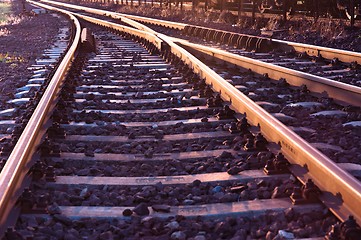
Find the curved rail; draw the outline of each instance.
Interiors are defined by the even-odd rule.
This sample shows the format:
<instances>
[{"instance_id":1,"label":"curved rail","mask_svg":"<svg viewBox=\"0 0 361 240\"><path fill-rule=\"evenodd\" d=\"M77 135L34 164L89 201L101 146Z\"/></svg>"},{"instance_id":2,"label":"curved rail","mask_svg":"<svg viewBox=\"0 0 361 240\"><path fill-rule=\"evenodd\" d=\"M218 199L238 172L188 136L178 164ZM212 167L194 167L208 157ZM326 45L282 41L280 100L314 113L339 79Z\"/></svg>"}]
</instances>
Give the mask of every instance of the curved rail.
<instances>
[{"instance_id":1,"label":"curved rail","mask_svg":"<svg viewBox=\"0 0 361 240\"><path fill-rule=\"evenodd\" d=\"M321 199L334 213L340 220L346 220L350 214L355 216L355 218L360 225L361 221L361 208L359 208L361 201L361 183L345 171L340 168L333 162L320 152L272 116L262 108L236 89L236 88L226 81L207 66L184 49L180 47L173 41L174 39L162 34L156 34L163 41L163 45L167 44L170 51L179 57L211 85L214 90L220 92L223 99L230 101L234 109L239 112L247 114L247 119L254 125L259 124L262 132L268 140L275 142L279 142L281 146L281 150L288 159L294 164L291 169L300 180L304 182L309 178L313 179L323 192ZM116 24L77 14L77 16L90 20L94 23L109 26L111 26L116 29L122 27ZM138 31L130 28L129 31Z\"/></svg>"},{"instance_id":2,"label":"curved rail","mask_svg":"<svg viewBox=\"0 0 361 240\"><path fill-rule=\"evenodd\" d=\"M121 15L127 18L132 19L136 21L140 21L156 25L165 26L165 27L179 30L183 30L188 24L182 23L173 22L164 20L156 19L145 17L137 16L133 15L125 14L122 13Z\"/></svg>"},{"instance_id":3,"label":"curved rail","mask_svg":"<svg viewBox=\"0 0 361 240\"><path fill-rule=\"evenodd\" d=\"M247 69L252 67L252 70L260 74L267 73L269 77L275 80L282 78L286 78L289 83L296 86L306 85L310 91L320 93L327 92L328 96L347 104L361 106L361 88L309 74L279 66L244 57L224 51L215 49L198 44L193 44L185 40L172 37L172 41L178 42L184 45L198 50L202 52L215 57ZM91 8L78 6L71 4L65 4L48 0L41 0L44 2L85 11L95 14L102 15L108 15L113 18L117 18L141 30L147 31L153 34L157 34L155 31L141 24L126 18L130 17L135 20L164 26L172 28L174 23L180 29L191 29L194 33L198 27L206 31L213 31L212 34L215 35L217 30L166 21L123 14ZM278 40L272 40L273 42L281 45L285 48L293 48L297 51L306 52L310 55L316 56L320 54L324 57L331 59L337 57L343 61L352 59L361 63L361 53L358 53L310 45L289 42ZM246 35L246 37L255 37Z\"/></svg>"},{"instance_id":4,"label":"curved rail","mask_svg":"<svg viewBox=\"0 0 361 240\"><path fill-rule=\"evenodd\" d=\"M329 207L340 220L346 220L350 214L355 216L355 218L360 225L361 221L361 208L359 208L361 201L361 183L345 171L337 166L333 161L328 158L296 134L254 102L217 74L207 66L183 49L178 47L169 37L159 34L160 37L171 46L171 51L180 57L197 72L217 91L221 93L221 97L231 102L233 108L237 111L246 114L249 121L255 125L260 125L261 131L268 140L281 143L281 152L295 165L291 169L294 174L304 183L308 178L312 178L324 193L321 198L325 205ZM325 181L325 179L329 180L337 178L337 181Z\"/></svg>"},{"instance_id":5,"label":"curved rail","mask_svg":"<svg viewBox=\"0 0 361 240\"><path fill-rule=\"evenodd\" d=\"M292 50L298 52L305 52L311 56L321 56L326 59L332 59L336 58L343 62L349 63L354 62L361 64L361 53L344 50L325 47L308 44L287 41L275 39L268 39L271 42L269 44L276 48L288 51ZM227 31L208 28L194 25L174 23L173 22L136 16L124 14L120 14L137 21L139 21L150 24L159 25L164 27L177 29L180 30L184 30L191 27L194 31L192 32L199 32L212 31L214 35L217 33L222 33ZM264 39L268 38L263 37L244 34L237 33L233 32L228 32L230 36L235 35L241 37L241 36L249 38Z\"/></svg>"},{"instance_id":6,"label":"curved rail","mask_svg":"<svg viewBox=\"0 0 361 240\"><path fill-rule=\"evenodd\" d=\"M21 193L23 181L30 167L29 162L33 157L37 148L41 141L41 139L45 132L44 125L48 122L51 113L56 103L57 97L62 85L65 76L71 64L72 59L73 59L80 40L81 29L79 21L67 11L62 10L61 12L69 16L69 17L74 23L76 30L74 41L69 50L63 59L51 80L39 103L19 139L0 174L0 236L5 232L7 224L12 216L10 215L16 203L18 197ZM51 10L55 10L55 8L33 2L31 3L36 4L42 7Z\"/></svg>"},{"instance_id":7,"label":"curved rail","mask_svg":"<svg viewBox=\"0 0 361 240\"><path fill-rule=\"evenodd\" d=\"M281 49L288 50L293 50L297 52L306 52L308 55L313 56L321 56L326 59L331 59L338 58L340 61L348 63L352 62L356 62L361 65L361 53L338 49L335 49L324 47L312 45L300 43L284 41L285 40L272 39L272 42L278 47Z\"/></svg>"},{"instance_id":8,"label":"curved rail","mask_svg":"<svg viewBox=\"0 0 361 240\"><path fill-rule=\"evenodd\" d=\"M330 48L307 44L298 43L275 39L270 39L271 43L275 47L286 50L293 50L299 52L305 52L311 56L321 56L327 59L332 59L337 58L343 62L356 62L361 64L361 53L338 49L334 49ZM208 29L204 27L168 21L157 19L126 14L119 13L86 7L63 3L47 0L40 0L46 2L53 4L71 8L85 11L91 13L102 15L107 15L118 19L120 15L121 16L138 21L146 23L153 24L175 29L182 30L189 28L193 28L198 29L197 32L199 32L203 29ZM244 36L256 38L265 38L263 37L253 36L242 34L237 33L229 32L231 34L235 34L240 36ZM223 30L209 29L213 31L224 32Z\"/></svg>"},{"instance_id":9,"label":"curved rail","mask_svg":"<svg viewBox=\"0 0 361 240\"><path fill-rule=\"evenodd\" d=\"M172 41L178 42L183 45L222 60L236 65L246 69L250 69L259 74L267 74L271 79L278 80L281 78L285 78L290 85L300 86L304 84L311 92L322 93L327 92L328 96L333 98L344 104L349 104L361 107L361 88L356 86L351 85L306 73L299 71L256 60L227 52L223 50L216 49L198 44L193 44L188 41L176 38L172 38Z\"/></svg>"},{"instance_id":10,"label":"curved rail","mask_svg":"<svg viewBox=\"0 0 361 240\"><path fill-rule=\"evenodd\" d=\"M77 13L73 13L73 15L83 19L92 23L100 25L105 27L124 32L143 38L154 44L158 49L162 49L162 45L163 41L154 34L152 32L148 32L143 30L140 30L125 26L108 22L104 20L96 19L96 18L83 15ZM129 20L126 22L131 24L135 21ZM134 22L138 25L139 23Z\"/></svg>"}]
</instances>

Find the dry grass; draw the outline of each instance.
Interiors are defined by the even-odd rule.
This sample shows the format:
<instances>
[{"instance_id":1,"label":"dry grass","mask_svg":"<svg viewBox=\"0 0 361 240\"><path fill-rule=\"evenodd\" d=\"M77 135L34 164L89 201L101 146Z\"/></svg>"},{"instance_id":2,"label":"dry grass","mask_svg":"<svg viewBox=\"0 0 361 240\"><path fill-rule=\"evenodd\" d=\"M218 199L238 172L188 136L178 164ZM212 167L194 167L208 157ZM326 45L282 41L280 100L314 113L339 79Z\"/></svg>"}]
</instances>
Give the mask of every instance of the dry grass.
<instances>
[{"instance_id":1,"label":"dry grass","mask_svg":"<svg viewBox=\"0 0 361 240\"><path fill-rule=\"evenodd\" d=\"M8 27L12 25L16 25L22 22L26 17L22 16L11 15L5 20L7 21L0 22L0 37L3 36L7 36L11 33Z\"/></svg>"},{"instance_id":2,"label":"dry grass","mask_svg":"<svg viewBox=\"0 0 361 240\"><path fill-rule=\"evenodd\" d=\"M11 5L8 3L0 2L0 23L5 20L7 19L7 15L10 13Z\"/></svg>"},{"instance_id":3,"label":"dry grass","mask_svg":"<svg viewBox=\"0 0 361 240\"><path fill-rule=\"evenodd\" d=\"M0 62L4 63L8 63L25 62L26 60L26 59L20 56L18 56L8 53L0 53Z\"/></svg>"}]
</instances>

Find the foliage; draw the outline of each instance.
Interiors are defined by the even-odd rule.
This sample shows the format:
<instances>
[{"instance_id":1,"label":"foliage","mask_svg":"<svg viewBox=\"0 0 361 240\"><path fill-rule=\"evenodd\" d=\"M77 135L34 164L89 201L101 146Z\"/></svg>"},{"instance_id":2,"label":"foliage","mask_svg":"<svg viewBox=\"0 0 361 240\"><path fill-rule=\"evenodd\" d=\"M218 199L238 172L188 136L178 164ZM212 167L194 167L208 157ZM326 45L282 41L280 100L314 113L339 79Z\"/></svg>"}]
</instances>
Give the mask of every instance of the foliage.
<instances>
[{"instance_id":1,"label":"foliage","mask_svg":"<svg viewBox=\"0 0 361 240\"><path fill-rule=\"evenodd\" d=\"M10 13L11 9L11 7L9 3L1 2L0 3L0 23L6 20L7 19L7 15Z\"/></svg>"},{"instance_id":2,"label":"foliage","mask_svg":"<svg viewBox=\"0 0 361 240\"><path fill-rule=\"evenodd\" d=\"M17 62L24 62L26 61L25 58L24 58L20 56L12 55L8 53L0 53L0 62L4 63L8 63L13 64Z\"/></svg>"}]
</instances>

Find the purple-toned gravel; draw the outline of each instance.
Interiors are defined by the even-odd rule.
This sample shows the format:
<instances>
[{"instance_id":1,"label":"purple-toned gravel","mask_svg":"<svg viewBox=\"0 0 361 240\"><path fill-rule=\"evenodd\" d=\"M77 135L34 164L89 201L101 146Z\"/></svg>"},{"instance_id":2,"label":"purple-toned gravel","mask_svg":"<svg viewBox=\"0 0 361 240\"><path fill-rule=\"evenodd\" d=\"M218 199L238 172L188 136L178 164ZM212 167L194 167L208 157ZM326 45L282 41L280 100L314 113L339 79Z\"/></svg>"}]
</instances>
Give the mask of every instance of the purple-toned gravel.
<instances>
[{"instance_id":1,"label":"purple-toned gravel","mask_svg":"<svg viewBox=\"0 0 361 240\"><path fill-rule=\"evenodd\" d=\"M280 198L289 197L295 185L290 179L282 179L273 178L269 180L253 180L245 182L233 181L217 183L219 182L202 182L197 180L192 183L184 185L164 185L160 182L151 186L77 186L58 185L57 187L50 186L46 187L42 180L33 184L33 202L39 202L38 196L46 195L48 202L64 206L135 206L140 203L145 203L150 206L160 204L172 206L185 205L190 205L233 202L261 199Z\"/></svg>"},{"instance_id":2,"label":"purple-toned gravel","mask_svg":"<svg viewBox=\"0 0 361 240\"><path fill-rule=\"evenodd\" d=\"M32 74L33 71L26 69L35 63L35 59L39 58L42 54L44 50L48 48L53 41L63 23L59 19L59 18L49 13L36 16L32 16L21 12L22 7L21 2L12 1L12 10L14 14L13 22L0 26L0 32L5 32L6 34L0 33L0 56L7 56L7 59L0 61L0 109L5 109L11 107L7 102L9 100L14 99L15 88L24 86ZM27 10L31 10L31 5L27 6Z\"/></svg>"},{"instance_id":3,"label":"purple-toned gravel","mask_svg":"<svg viewBox=\"0 0 361 240\"><path fill-rule=\"evenodd\" d=\"M149 216L144 217L134 216L124 219L102 219L104 220L86 218L74 220L60 214L55 213L57 206L53 205L54 214L47 218L26 216L22 216L16 225L15 232L9 234L3 239L18 239L22 237L31 236L36 239L78 239L86 237L88 239L125 239L129 240L142 239L165 239L183 240L226 239L238 240L247 239L264 239L269 240L276 239L280 239L279 230L293 233L296 238L304 238L324 236L326 232L330 230L330 226L335 223L334 217L329 214L327 210L321 211L316 211L306 214L301 214L297 213L291 208L279 213L267 213L264 215L252 217L228 217L224 219L199 217L192 219L187 219L182 216L170 217L166 219L161 219Z\"/></svg>"},{"instance_id":4,"label":"purple-toned gravel","mask_svg":"<svg viewBox=\"0 0 361 240\"><path fill-rule=\"evenodd\" d=\"M319 19L315 21L311 18L293 18L286 22L282 21L282 16L277 16L270 18L256 18L254 22L250 17L242 17L239 21L237 16L229 12L218 13L211 10L206 12L200 9L195 12L189 11L180 11L173 8L169 9L164 8L160 9L156 7L144 6L136 7L111 5L94 3L90 3L89 6L97 8L102 8L124 13L132 14L149 17L156 17L162 19L220 29L247 34L257 35L261 35L261 29L272 30L283 30L274 33L273 38L328 47L338 48L352 51L361 52L360 23L356 23L354 28L350 28L350 23L342 20L330 19Z\"/></svg>"}]
</instances>

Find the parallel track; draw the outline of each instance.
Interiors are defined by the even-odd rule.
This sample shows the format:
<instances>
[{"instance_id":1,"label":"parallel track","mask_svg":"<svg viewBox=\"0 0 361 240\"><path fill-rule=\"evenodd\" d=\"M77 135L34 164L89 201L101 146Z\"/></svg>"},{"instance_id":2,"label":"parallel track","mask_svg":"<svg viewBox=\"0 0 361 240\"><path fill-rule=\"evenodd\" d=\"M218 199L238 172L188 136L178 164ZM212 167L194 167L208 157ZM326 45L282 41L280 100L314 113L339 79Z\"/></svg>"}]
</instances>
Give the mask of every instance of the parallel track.
<instances>
[{"instance_id":1,"label":"parallel track","mask_svg":"<svg viewBox=\"0 0 361 240\"><path fill-rule=\"evenodd\" d=\"M346 86L344 93L340 93L339 88L345 88L340 84L336 84L332 82L321 80L313 81L318 78L315 76L308 77L308 74L294 73L289 70L278 72L273 70L277 70L276 66L251 60L246 60L237 56L230 57L231 54L225 53L219 53L218 55L219 50L208 48L206 51L204 46L193 46L193 49L202 49L201 51L210 53L208 55L217 55L217 57L233 63L240 64L247 69L251 67L253 71L260 73L267 73L271 78L278 79L287 76L287 81L293 84L298 85L305 84L309 87L311 91L322 92L327 89L328 94L337 99L359 106L360 104L360 90L351 86ZM290 156L294 156L296 151L292 142L283 142L285 141L283 137L278 138L274 137L272 141L283 143L283 147L287 147L289 152ZM261 128L268 128L269 124L267 122L263 122L256 116L254 124L261 124ZM137 28L148 30L150 32L154 33L154 31L144 26L134 23ZM242 109L241 112L251 109L243 105L245 104L241 104L235 108ZM116 13L106 12L107 15L111 15L116 18L122 16ZM227 93L223 95L227 99L231 99L232 103L234 103L234 99L229 97ZM268 66L269 71L266 71L258 65ZM339 192L335 189L345 189L342 187L337 187L332 191ZM272 132L269 134L265 133L266 137L273 136ZM318 175L320 171L316 171L313 175ZM302 160L302 164L310 165ZM98 10L91 9L90 11L98 12ZM318 48L315 46L309 46L312 48ZM217 86L217 84L210 83L214 86ZM129 20L124 20L129 24ZM337 50L335 54L340 54ZM346 89L351 89L350 93ZM256 68L252 65L257 64ZM333 52L330 48L327 50ZM324 86L322 82L327 83ZM168 23L160 23L164 25ZM204 73L206 77L208 73ZM105 12L101 11L100 12L104 14ZM349 100L344 100L349 97ZM156 22L158 20L151 20ZM300 159L305 157L303 155ZM337 94L340 98L336 97ZM177 39L176 41L182 41ZM310 83L306 82L310 80ZM335 95L333 93L333 87ZM316 159L320 159L317 156Z\"/></svg>"},{"instance_id":2,"label":"parallel track","mask_svg":"<svg viewBox=\"0 0 361 240\"><path fill-rule=\"evenodd\" d=\"M170 29L175 29L176 31L170 32L163 29L165 35L174 34L183 38L187 35L197 39L198 45L183 39L175 38L171 40L173 41L226 61L246 69L250 68L255 72L259 74L267 74L271 79L278 80L285 77L289 83L297 86L306 85L310 91L320 93L327 92L330 97L345 103L357 106L361 106L361 92L360 83L358 79L359 72L357 62L361 62L361 54L347 51L297 43L257 37L184 24L118 13L69 4L59 3L46 0L46 2L87 12L93 14L106 16L123 21L130 24L139 29L155 34L157 32L152 29L136 22L129 22L131 19L154 26L158 26ZM312 58L310 60L298 59L297 54L304 53ZM221 46L225 50L219 49L215 49L214 46L219 44L228 44L229 47ZM351 70L348 63L355 63L355 70ZM264 53L254 54L249 52L250 50ZM238 50L237 48L247 49L249 51ZM342 66L338 61L347 63ZM296 54L288 54L293 50ZM311 62L313 57L316 63ZM208 48L203 45L211 45ZM279 55L277 51L282 51ZM335 64L331 65L332 60ZM329 81L333 79L336 81Z\"/></svg>"},{"instance_id":3,"label":"parallel track","mask_svg":"<svg viewBox=\"0 0 361 240\"><path fill-rule=\"evenodd\" d=\"M67 15L74 21L75 29L77 29L74 39L74 43L70 48L59 65L41 99L28 122L28 123L20 136L18 141L7 160L5 165L2 170L0 176L0 217L1 234L3 234L9 221L13 221L14 214L19 210L14 207L23 188L25 182L28 178L27 174L34 159L34 155L39 145L44 134L44 127L48 122L57 99L57 95L61 88L62 82L74 56L80 37L80 25L77 19L70 14Z\"/></svg>"},{"instance_id":4,"label":"parallel track","mask_svg":"<svg viewBox=\"0 0 361 240\"><path fill-rule=\"evenodd\" d=\"M300 171L304 174L299 180L304 181L310 176L323 191L329 191L334 194L340 192L344 201L332 209L343 221L352 213L359 222L357 205L360 201L360 183L338 167L275 119L202 63L172 42L167 36L137 30L88 17L75 14L87 20L123 32L125 36L132 35L152 52L162 51L165 58L171 61L173 65L164 62L158 57L149 56L141 47L127 40L120 39L114 35L99 33L101 45L98 56L85 63L86 69L77 82L70 80L71 85L66 88L76 93L63 95L61 104L71 115L65 116L58 112L59 123L54 122L52 129L54 138L48 134L43 163L55 166L56 180L54 184L47 183L45 190L37 182L32 189L41 194L36 199L41 214L46 201L61 201L55 197L42 197L50 189L57 191L64 185L86 184L88 187L75 188L75 193L70 188L67 194L76 194L81 189L80 199L90 195L93 201L90 205L99 203L91 192L96 192L94 185L118 185L121 181L120 191L127 191L126 185L150 185L155 187L147 190L152 192L159 181L164 185L194 184L194 188L205 183L213 187L214 193L221 188L227 194L235 191L241 182L246 181L251 190L253 178L265 178L251 168L249 173L243 165L254 166L251 159L265 163L272 156L266 153L258 154L257 158L248 158L250 152L239 150L235 152L231 148L236 141L233 134L218 130L226 130L232 125L233 117L221 121L210 116L221 109L214 105L216 111L208 112L213 108L206 108L204 97L214 95L208 92L205 96L195 97L196 91L190 89L189 84L200 86L195 80L204 78L237 112L246 113L248 121L255 125L260 124L261 132L271 141L282 143L282 151L293 164L290 170L298 176ZM178 207L173 203L153 207L152 216L163 218L176 215L195 216L202 215L207 216L242 215L242 202L238 204L195 205ZM107 202L108 207L71 207L54 205L48 208L56 222L70 221L58 216L59 210L66 216L71 218L88 217L122 217L126 209L134 206L134 202L122 208L109 207L115 204ZM275 199L243 203L247 205L255 203L254 211L260 211L266 205L275 210L281 206L280 210L290 208L290 201L285 199ZM95 168L80 175L92 175L92 177L65 176L79 173L85 162L95 162ZM334 174L344 181L336 181L331 187L320 180ZM130 74L137 76L148 76L148 80L137 79L130 87L126 78ZM228 169L229 173L238 166L242 169L242 173L232 176L223 171ZM197 171L180 163L196 160ZM200 198L187 197L182 204L195 204ZM105 87L103 82L91 77L93 73L104 78L109 86ZM218 174L201 175L206 169L203 163ZM142 216L141 210L146 211L141 203L132 212ZM326 201L338 199L325 192L321 198ZM34 217L34 209L27 210L30 215L23 215L22 220ZM181 139L189 139L193 141L185 150ZM45 176L41 174L40 184L46 179L51 179L51 171ZM120 170L123 178L109 177L117 173L112 168ZM225 146L217 146L217 140L223 137ZM148 196L151 203L146 206L155 205L158 200ZM98 143L105 141L117 142L109 146ZM66 118L74 122L58 126ZM278 149L269 143L270 151L277 153ZM66 132L65 144L61 138L63 128ZM189 115L197 115L199 119L187 120ZM310 211L319 208L318 204L309 206ZM250 128L253 134L259 133L259 128ZM118 160L129 162L130 166L117 163ZM287 174L268 178L288 178ZM37 172L44 167L40 164L33 170ZM163 163L170 160L169 168L164 168ZM204 143L210 150L200 151ZM151 90L147 90L146 81L150 81ZM158 171L149 173L152 167L150 161L154 163L153 168ZM105 132L119 135L110 138ZM152 105L158 101L164 101L163 105ZM182 221L176 218L172 218L174 224ZM85 136L95 131L98 136ZM163 110L166 115L160 114L151 116ZM199 77L193 75L188 64ZM302 167L306 163L309 174ZM248 140L245 133L241 142ZM216 158L204 163L203 159ZM219 187L211 184L215 179ZM137 200L144 203L144 196ZM72 110L69 106L73 106L79 110ZM76 132L82 132L84 136L79 136ZM190 177L186 175L190 173L197 174ZM181 126L181 132L174 132ZM68 105L73 97L75 102ZM99 110L99 102L104 109ZM169 111L169 103L174 110ZM187 129L194 133L184 133ZM227 181L226 185L222 185L221 181ZM83 85L74 88L79 82ZM126 109L120 110L118 104ZM182 91L176 90L181 85ZM107 159L107 165L102 162ZM125 19L128 24L133 23ZM121 86L114 86L115 82ZM147 41L141 40L143 36Z\"/></svg>"},{"instance_id":5,"label":"parallel track","mask_svg":"<svg viewBox=\"0 0 361 240\"><path fill-rule=\"evenodd\" d=\"M116 13L111 11L93 8L60 2L45 0L41 2L46 2L54 4L59 6L72 8L81 11L92 13L94 14L107 16L118 19L121 19L121 17L125 17L140 22L162 26L167 28L179 30L183 31L187 29L197 29L196 32L206 35L207 31L213 31L211 34L215 34L214 31L219 32L221 33L219 37L227 31L218 30L184 23L180 23L153 18L137 16L133 15L120 13ZM271 39L272 43L277 45L277 47L287 50L294 50L298 52L305 52L311 56L317 56L321 55L327 59L332 59L337 58L341 61L346 62L356 62L361 63L361 58L359 53L352 52L311 45L292 42L275 39ZM233 34L240 36L244 36L244 40L251 39L248 41L256 41L260 37L255 36L236 33ZM268 39L267 36L263 38Z\"/></svg>"}]
</instances>

